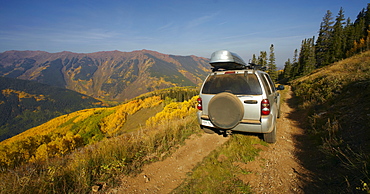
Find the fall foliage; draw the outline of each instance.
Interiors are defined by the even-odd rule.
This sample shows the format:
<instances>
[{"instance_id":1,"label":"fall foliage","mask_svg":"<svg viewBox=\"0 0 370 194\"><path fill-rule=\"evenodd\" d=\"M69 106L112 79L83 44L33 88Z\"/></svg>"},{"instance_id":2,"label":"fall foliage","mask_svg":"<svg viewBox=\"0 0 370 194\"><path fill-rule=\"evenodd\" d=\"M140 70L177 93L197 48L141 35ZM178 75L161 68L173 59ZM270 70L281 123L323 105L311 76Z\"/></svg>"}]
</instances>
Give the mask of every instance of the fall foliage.
<instances>
[{"instance_id":1,"label":"fall foliage","mask_svg":"<svg viewBox=\"0 0 370 194\"><path fill-rule=\"evenodd\" d=\"M196 98L194 97L183 102L178 102L168 96L179 97L183 99L188 98L189 93L193 94L194 90L187 88L176 88L174 89L168 89L136 98L121 105L109 108L95 108L78 111L55 118L39 126L30 129L18 135L6 140L0 142L0 167L5 168L13 168L26 163L31 162L43 161L50 158L63 156L80 147L98 142L105 138L112 137L120 131L127 120L127 115L132 115L142 109L148 109L154 107L159 106L164 102L164 109L146 122L147 126L155 126L173 119L181 119L195 112L195 106ZM164 101L161 96L166 99Z\"/></svg>"}]
</instances>

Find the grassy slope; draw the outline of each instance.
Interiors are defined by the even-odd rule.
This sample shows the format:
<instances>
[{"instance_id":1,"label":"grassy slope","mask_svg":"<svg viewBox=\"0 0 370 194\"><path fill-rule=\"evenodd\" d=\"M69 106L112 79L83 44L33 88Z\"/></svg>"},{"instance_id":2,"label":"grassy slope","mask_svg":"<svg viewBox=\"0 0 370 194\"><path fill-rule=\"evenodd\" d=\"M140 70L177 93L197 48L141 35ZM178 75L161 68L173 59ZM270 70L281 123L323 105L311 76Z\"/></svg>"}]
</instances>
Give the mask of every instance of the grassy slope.
<instances>
[{"instance_id":1,"label":"grassy slope","mask_svg":"<svg viewBox=\"0 0 370 194\"><path fill-rule=\"evenodd\" d=\"M112 108L102 108L88 109L61 116L41 125L0 143L0 180L7 180L0 183L0 193L38 193L42 192L51 193L85 193L89 191L92 185L97 184L102 181L113 185L117 183L117 175L122 173L131 174L139 172L142 165L146 163L155 161L168 154L171 147L182 143L189 135L200 131L195 118L195 109L196 97L184 102L173 102L170 96L184 96L191 97L195 89L183 88L168 89L141 96L126 103ZM127 124L135 128L139 121L144 121L151 116L151 122L144 122L139 133L128 133L134 129L123 126ZM162 101L159 96L165 98L164 103L160 104ZM12 161L13 156L18 159ZM126 123L133 120L135 123Z\"/></svg>"},{"instance_id":2,"label":"grassy slope","mask_svg":"<svg viewBox=\"0 0 370 194\"><path fill-rule=\"evenodd\" d=\"M370 52L366 52L333 64L318 70L309 75L293 81L292 84L295 93L301 101L300 108L308 111L307 125L308 133L317 149L320 156L316 160L316 167L311 169L319 175L318 180L318 185L324 182L329 192L334 192L330 189L337 188L338 191L357 192L363 189L369 191L366 183L370 182L369 170L370 162L370 64Z\"/></svg>"}]
</instances>

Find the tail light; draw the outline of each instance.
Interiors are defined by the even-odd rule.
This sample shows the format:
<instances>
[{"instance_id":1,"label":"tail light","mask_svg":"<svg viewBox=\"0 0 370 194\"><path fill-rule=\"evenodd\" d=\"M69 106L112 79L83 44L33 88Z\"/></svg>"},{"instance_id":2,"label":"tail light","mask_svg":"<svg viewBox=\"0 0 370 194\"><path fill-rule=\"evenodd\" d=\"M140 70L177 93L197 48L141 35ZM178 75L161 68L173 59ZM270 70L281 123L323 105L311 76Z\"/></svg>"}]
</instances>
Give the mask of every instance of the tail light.
<instances>
[{"instance_id":1,"label":"tail light","mask_svg":"<svg viewBox=\"0 0 370 194\"><path fill-rule=\"evenodd\" d=\"M261 115L269 115L270 113L270 104L268 99L263 99L261 103Z\"/></svg>"},{"instance_id":2,"label":"tail light","mask_svg":"<svg viewBox=\"0 0 370 194\"><path fill-rule=\"evenodd\" d=\"M198 105L197 103L197 108L198 110L202 110L202 99L200 97L197 99Z\"/></svg>"},{"instance_id":3,"label":"tail light","mask_svg":"<svg viewBox=\"0 0 370 194\"><path fill-rule=\"evenodd\" d=\"M227 71L223 74L235 74L235 71Z\"/></svg>"}]
</instances>

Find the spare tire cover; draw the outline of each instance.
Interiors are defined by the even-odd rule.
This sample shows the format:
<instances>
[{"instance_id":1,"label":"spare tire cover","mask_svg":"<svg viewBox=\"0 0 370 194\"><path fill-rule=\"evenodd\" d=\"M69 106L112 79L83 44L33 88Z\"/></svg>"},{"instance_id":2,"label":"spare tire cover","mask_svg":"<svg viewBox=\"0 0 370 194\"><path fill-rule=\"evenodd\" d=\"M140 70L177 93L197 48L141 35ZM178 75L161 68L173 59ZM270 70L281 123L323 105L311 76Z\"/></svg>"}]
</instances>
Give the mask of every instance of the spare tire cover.
<instances>
[{"instance_id":1,"label":"spare tire cover","mask_svg":"<svg viewBox=\"0 0 370 194\"><path fill-rule=\"evenodd\" d=\"M226 92L224 92L216 95L211 99L208 105L208 109L209 117L211 121L216 127L224 129L230 129L236 126L242 119L244 115L244 109L243 105L239 99L234 95L230 93Z\"/></svg>"}]
</instances>

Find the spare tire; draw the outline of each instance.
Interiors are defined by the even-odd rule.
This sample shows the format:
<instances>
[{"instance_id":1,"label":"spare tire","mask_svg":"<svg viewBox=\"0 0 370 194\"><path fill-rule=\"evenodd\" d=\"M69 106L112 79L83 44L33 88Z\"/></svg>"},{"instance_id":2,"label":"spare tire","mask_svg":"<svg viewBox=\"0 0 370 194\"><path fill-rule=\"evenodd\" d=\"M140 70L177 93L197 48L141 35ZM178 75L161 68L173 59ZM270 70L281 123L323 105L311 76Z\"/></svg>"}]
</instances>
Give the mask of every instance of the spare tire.
<instances>
[{"instance_id":1,"label":"spare tire","mask_svg":"<svg viewBox=\"0 0 370 194\"><path fill-rule=\"evenodd\" d=\"M224 92L216 95L211 99L208 105L208 111L210 120L214 125L215 126L222 129L230 129L236 127L242 119L244 115L244 109L243 105L239 99L234 95L230 93L226 92Z\"/></svg>"}]
</instances>

